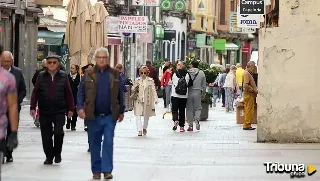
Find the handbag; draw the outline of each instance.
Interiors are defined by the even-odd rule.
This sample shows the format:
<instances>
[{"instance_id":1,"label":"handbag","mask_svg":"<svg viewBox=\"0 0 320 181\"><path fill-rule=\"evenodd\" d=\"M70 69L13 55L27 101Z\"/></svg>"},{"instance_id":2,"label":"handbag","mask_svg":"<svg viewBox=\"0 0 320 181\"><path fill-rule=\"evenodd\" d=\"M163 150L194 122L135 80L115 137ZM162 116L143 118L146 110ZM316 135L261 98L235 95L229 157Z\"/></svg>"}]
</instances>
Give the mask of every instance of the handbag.
<instances>
[{"instance_id":1,"label":"handbag","mask_svg":"<svg viewBox=\"0 0 320 181\"><path fill-rule=\"evenodd\" d=\"M137 100L138 94L139 90L138 92L139 88L138 85L132 92L131 96L130 94L130 99L134 101Z\"/></svg>"}]
</instances>

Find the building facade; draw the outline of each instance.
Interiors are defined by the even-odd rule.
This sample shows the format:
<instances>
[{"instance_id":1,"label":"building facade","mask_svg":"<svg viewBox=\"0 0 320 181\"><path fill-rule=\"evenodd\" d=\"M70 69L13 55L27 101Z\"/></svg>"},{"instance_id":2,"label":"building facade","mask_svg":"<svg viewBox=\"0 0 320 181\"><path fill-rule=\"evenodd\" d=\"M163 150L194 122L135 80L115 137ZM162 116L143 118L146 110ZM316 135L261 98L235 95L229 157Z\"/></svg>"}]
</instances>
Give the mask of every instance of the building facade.
<instances>
[{"instance_id":1,"label":"building facade","mask_svg":"<svg viewBox=\"0 0 320 181\"><path fill-rule=\"evenodd\" d=\"M320 1L313 1L300 3L280 1L279 6L279 27L273 27L259 30L259 92L257 100L258 104L258 117L257 138L259 142L320 142L320 124L319 120L320 112L320 106L318 70L319 54L320 30L320 18L319 13ZM307 61L302 63L302 59Z\"/></svg>"},{"instance_id":2,"label":"building facade","mask_svg":"<svg viewBox=\"0 0 320 181\"><path fill-rule=\"evenodd\" d=\"M25 1L15 0L0 0L0 40L6 50L8 50L12 52L14 56L14 65L22 69L24 75L26 80L27 94L27 98L31 97L30 96L30 92L32 88L31 78L36 68L37 50L37 35L38 13L42 11L37 6L34 0Z\"/></svg>"}]
</instances>

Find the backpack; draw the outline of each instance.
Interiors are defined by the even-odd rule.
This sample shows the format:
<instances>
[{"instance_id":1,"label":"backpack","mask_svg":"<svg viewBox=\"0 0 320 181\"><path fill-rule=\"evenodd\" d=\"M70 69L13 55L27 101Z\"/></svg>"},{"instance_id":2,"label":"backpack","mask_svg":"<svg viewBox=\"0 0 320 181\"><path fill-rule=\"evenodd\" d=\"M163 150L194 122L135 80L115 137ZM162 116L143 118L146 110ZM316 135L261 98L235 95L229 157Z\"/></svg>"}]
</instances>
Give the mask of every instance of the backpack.
<instances>
[{"instance_id":1,"label":"backpack","mask_svg":"<svg viewBox=\"0 0 320 181\"><path fill-rule=\"evenodd\" d=\"M175 88L176 93L180 95L187 95L188 85L187 81L186 80L184 75L183 77L181 77L178 81L177 86Z\"/></svg>"}]
</instances>

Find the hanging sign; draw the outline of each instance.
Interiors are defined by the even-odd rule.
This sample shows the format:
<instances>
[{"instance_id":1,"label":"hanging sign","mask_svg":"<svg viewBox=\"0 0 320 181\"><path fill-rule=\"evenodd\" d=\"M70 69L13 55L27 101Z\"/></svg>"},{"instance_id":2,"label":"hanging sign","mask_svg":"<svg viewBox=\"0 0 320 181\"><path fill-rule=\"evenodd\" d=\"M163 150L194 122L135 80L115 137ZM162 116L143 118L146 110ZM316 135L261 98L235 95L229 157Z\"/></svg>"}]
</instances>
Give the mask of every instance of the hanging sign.
<instances>
[{"instance_id":1,"label":"hanging sign","mask_svg":"<svg viewBox=\"0 0 320 181\"><path fill-rule=\"evenodd\" d=\"M119 21L119 30L120 32L135 33L147 33L148 25L148 17L146 16L119 16L120 20Z\"/></svg>"},{"instance_id":2,"label":"hanging sign","mask_svg":"<svg viewBox=\"0 0 320 181\"><path fill-rule=\"evenodd\" d=\"M132 0L132 5L137 6L159 6L160 2L160 0Z\"/></svg>"},{"instance_id":3,"label":"hanging sign","mask_svg":"<svg viewBox=\"0 0 320 181\"><path fill-rule=\"evenodd\" d=\"M237 20L238 22L237 16L237 12L230 12L229 19L229 32L232 33L254 33L256 32L256 28L241 28L237 26Z\"/></svg>"},{"instance_id":4,"label":"hanging sign","mask_svg":"<svg viewBox=\"0 0 320 181\"><path fill-rule=\"evenodd\" d=\"M144 6L159 6L160 2L159 4L159 0L144 0Z\"/></svg>"},{"instance_id":5,"label":"hanging sign","mask_svg":"<svg viewBox=\"0 0 320 181\"><path fill-rule=\"evenodd\" d=\"M242 28L260 28L260 23L261 15L252 14L251 16L251 14L247 15L241 15L240 12L240 7L238 4L237 11L237 27Z\"/></svg>"},{"instance_id":6,"label":"hanging sign","mask_svg":"<svg viewBox=\"0 0 320 181\"><path fill-rule=\"evenodd\" d=\"M264 0L240 0L240 14L248 15L249 14L264 15L265 13L265 4Z\"/></svg>"},{"instance_id":7,"label":"hanging sign","mask_svg":"<svg viewBox=\"0 0 320 181\"><path fill-rule=\"evenodd\" d=\"M185 9L185 2L182 0L178 0L175 4L175 10L180 11L184 11Z\"/></svg>"},{"instance_id":8,"label":"hanging sign","mask_svg":"<svg viewBox=\"0 0 320 181\"><path fill-rule=\"evenodd\" d=\"M144 0L132 0L132 5L135 6L143 6L144 4Z\"/></svg>"},{"instance_id":9,"label":"hanging sign","mask_svg":"<svg viewBox=\"0 0 320 181\"><path fill-rule=\"evenodd\" d=\"M161 6L162 10L170 10L172 8L172 4L170 0L162 0Z\"/></svg>"}]
</instances>

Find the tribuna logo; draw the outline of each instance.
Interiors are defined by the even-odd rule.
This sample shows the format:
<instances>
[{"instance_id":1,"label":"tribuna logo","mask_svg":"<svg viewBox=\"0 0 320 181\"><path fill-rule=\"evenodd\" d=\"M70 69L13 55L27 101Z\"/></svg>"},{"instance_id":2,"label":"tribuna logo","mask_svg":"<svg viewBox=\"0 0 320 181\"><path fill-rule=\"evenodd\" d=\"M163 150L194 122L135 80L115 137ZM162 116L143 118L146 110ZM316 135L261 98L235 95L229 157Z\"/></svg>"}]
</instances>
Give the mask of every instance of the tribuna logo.
<instances>
[{"instance_id":1,"label":"tribuna logo","mask_svg":"<svg viewBox=\"0 0 320 181\"><path fill-rule=\"evenodd\" d=\"M256 25L257 23L257 21L255 20L242 20L241 19L240 24Z\"/></svg>"},{"instance_id":2,"label":"tribuna logo","mask_svg":"<svg viewBox=\"0 0 320 181\"><path fill-rule=\"evenodd\" d=\"M305 177L305 168L306 168L304 164L283 164L279 162L264 162L264 164L266 167L266 172L269 173L286 173L290 174L290 177L293 178L297 177L298 178Z\"/></svg>"}]
</instances>

